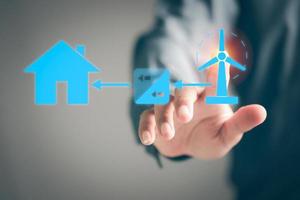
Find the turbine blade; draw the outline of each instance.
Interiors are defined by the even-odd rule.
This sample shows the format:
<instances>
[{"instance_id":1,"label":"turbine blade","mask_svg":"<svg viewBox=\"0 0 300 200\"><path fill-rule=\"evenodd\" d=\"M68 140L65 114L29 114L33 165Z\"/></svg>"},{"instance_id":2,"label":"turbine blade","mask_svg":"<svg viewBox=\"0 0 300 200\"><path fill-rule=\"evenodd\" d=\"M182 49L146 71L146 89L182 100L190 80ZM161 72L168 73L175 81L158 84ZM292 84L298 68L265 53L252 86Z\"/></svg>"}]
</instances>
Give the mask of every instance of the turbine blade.
<instances>
[{"instance_id":1,"label":"turbine blade","mask_svg":"<svg viewBox=\"0 0 300 200\"><path fill-rule=\"evenodd\" d=\"M221 29L219 35L219 51L225 51L225 42L224 29Z\"/></svg>"},{"instance_id":2,"label":"turbine blade","mask_svg":"<svg viewBox=\"0 0 300 200\"><path fill-rule=\"evenodd\" d=\"M218 59L219 58L215 57L213 58L206 63L198 67L198 70L201 71L218 62Z\"/></svg>"},{"instance_id":3,"label":"turbine blade","mask_svg":"<svg viewBox=\"0 0 300 200\"><path fill-rule=\"evenodd\" d=\"M246 69L246 67L242 65L230 57L227 57L225 61L226 62L233 66L234 67L235 67L241 70L241 71L245 71Z\"/></svg>"}]
</instances>

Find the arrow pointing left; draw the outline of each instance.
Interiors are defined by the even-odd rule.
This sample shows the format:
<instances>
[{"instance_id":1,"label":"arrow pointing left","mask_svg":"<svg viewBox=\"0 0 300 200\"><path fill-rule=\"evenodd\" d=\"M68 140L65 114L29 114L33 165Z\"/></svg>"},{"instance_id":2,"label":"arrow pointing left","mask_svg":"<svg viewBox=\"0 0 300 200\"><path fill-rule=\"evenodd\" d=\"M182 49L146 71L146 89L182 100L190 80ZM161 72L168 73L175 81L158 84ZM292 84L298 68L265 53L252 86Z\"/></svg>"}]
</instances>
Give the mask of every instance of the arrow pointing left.
<instances>
[{"instance_id":1,"label":"arrow pointing left","mask_svg":"<svg viewBox=\"0 0 300 200\"><path fill-rule=\"evenodd\" d=\"M175 88L182 89L184 87L206 87L211 86L211 83L184 83L182 82L184 81L180 80L176 82L175 81L174 86Z\"/></svg>"},{"instance_id":2,"label":"arrow pointing left","mask_svg":"<svg viewBox=\"0 0 300 200\"><path fill-rule=\"evenodd\" d=\"M130 83L112 82L102 82L101 80L97 80L91 85L94 87L98 90L100 90L104 87L130 87Z\"/></svg>"}]
</instances>

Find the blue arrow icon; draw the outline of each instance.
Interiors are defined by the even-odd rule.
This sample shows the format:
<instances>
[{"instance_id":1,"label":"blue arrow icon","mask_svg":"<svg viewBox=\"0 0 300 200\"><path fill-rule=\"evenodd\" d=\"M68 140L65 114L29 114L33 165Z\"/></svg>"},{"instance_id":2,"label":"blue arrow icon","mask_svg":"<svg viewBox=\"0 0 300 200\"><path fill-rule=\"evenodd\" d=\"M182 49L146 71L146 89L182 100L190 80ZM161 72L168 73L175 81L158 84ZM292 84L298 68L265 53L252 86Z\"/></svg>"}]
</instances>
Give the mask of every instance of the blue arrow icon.
<instances>
[{"instance_id":1,"label":"blue arrow icon","mask_svg":"<svg viewBox=\"0 0 300 200\"><path fill-rule=\"evenodd\" d=\"M182 89L184 87L206 87L211 86L211 83L184 83L182 82L184 81L180 80L176 82L175 81L174 86L175 88Z\"/></svg>"},{"instance_id":2,"label":"blue arrow icon","mask_svg":"<svg viewBox=\"0 0 300 200\"><path fill-rule=\"evenodd\" d=\"M94 87L98 90L100 90L104 87L130 87L130 84L128 83L119 83L105 82L105 83L100 80L96 80L92 85Z\"/></svg>"}]
</instances>

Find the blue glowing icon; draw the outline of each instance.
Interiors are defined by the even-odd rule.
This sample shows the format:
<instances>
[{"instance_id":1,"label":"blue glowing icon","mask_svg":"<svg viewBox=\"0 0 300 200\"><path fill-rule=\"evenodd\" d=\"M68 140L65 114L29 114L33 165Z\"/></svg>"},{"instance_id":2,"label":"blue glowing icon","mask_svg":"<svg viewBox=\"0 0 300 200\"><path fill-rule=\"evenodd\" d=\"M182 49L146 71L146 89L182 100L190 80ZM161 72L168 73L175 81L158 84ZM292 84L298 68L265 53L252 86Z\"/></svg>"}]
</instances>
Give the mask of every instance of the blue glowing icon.
<instances>
[{"instance_id":1,"label":"blue glowing icon","mask_svg":"<svg viewBox=\"0 0 300 200\"><path fill-rule=\"evenodd\" d=\"M96 67L84 57L85 55L85 45L78 45L74 50L70 45L64 41L59 41L39 58L34 62L26 68L24 70L25 73L35 73L35 103L39 105L55 105L57 102L57 83L64 82L67 84L67 103L74 105L83 105L88 104L89 96L89 73L96 73L100 70Z\"/></svg>"},{"instance_id":2,"label":"blue glowing icon","mask_svg":"<svg viewBox=\"0 0 300 200\"><path fill-rule=\"evenodd\" d=\"M134 70L134 99L136 104L144 104L148 105L153 104L166 104L169 102L170 94L170 74L168 70L164 69L153 69L139 68Z\"/></svg>"},{"instance_id":3,"label":"blue glowing icon","mask_svg":"<svg viewBox=\"0 0 300 200\"><path fill-rule=\"evenodd\" d=\"M227 63L236 68L242 71L246 71L246 67L242 65L230 57L229 56L227 52L225 50L225 40L224 31L222 28L219 33L219 51L218 55L199 67L197 69L201 71L206 69L217 63L218 63L218 72L217 89L216 96L210 96L206 97L206 103L209 104L238 104L238 97L234 96L228 96L228 93L226 85L226 80L225 63Z\"/></svg>"},{"instance_id":4,"label":"blue glowing icon","mask_svg":"<svg viewBox=\"0 0 300 200\"><path fill-rule=\"evenodd\" d=\"M102 82L101 80L97 80L91 85L98 90L100 90L105 87L124 87L122 88L130 87L130 83L124 82L120 83L122 82Z\"/></svg>"},{"instance_id":5,"label":"blue glowing icon","mask_svg":"<svg viewBox=\"0 0 300 200\"><path fill-rule=\"evenodd\" d=\"M183 81L181 80L179 80L174 83L174 87L178 89L182 89L184 87L207 87L211 86L211 83L201 82L203 83L198 82L200 83L183 83Z\"/></svg>"}]
</instances>

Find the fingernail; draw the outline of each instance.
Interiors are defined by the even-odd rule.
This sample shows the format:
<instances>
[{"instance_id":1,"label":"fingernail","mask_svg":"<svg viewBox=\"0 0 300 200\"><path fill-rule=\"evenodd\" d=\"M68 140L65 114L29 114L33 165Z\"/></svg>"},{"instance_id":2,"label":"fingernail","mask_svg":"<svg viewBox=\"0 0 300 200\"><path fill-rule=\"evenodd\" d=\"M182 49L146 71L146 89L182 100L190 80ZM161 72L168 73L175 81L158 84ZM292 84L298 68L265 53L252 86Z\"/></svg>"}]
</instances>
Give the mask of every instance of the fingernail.
<instances>
[{"instance_id":1,"label":"fingernail","mask_svg":"<svg viewBox=\"0 0 300 200\"><path fill-rule=\"evenodd\" d=\"M169 123L168 122L164 122L161 126L161 132L162 136L167 137L165 138L169 139L173 137L173 129Z\"/></svg>"},{"instance_id":2,"label":"fingernail","mask_svg":"<svg viewBox=\"0 0 300 200\"><path fill-rule=\"evenodd\" d=\"M185 118L183 119L190 118L191 114L189 109L186 105L182 105L181 107L180 105L178 112L179 116Z\"/></svg>"},{"instance_id":3,"label":"fingernail","mask_svg":"<svg viewBox=\"0 0 300 200\"><path fill-rule=\"evenodd\" d=\"M149 145L151 142L150 132L148 131L144 131L142 134L142 143L145 145Z\"/></svg>"}]
</instances>

